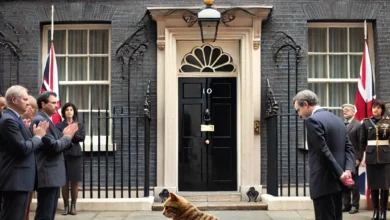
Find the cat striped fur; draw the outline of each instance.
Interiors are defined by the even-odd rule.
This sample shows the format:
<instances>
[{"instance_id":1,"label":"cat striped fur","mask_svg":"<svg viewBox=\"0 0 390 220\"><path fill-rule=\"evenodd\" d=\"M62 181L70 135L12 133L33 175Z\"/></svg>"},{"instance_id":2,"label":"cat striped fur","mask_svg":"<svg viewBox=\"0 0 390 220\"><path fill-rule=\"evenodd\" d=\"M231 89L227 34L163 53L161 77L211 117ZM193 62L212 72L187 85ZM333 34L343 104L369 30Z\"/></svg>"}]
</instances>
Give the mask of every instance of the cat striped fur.
<instances>
[{"instance_id":1,"label":"cat striped fur","mask_svg":"<svg viewBox=\"0 0 390 220\"><path fill-rule=\"evenodd\" d=\"M168 218L172 218L174 220L217 220L219 219L214 216L209 214L206 214L202 212L188 201L184 198L178 195L173 194L175 193L170 193L170 198L165 201L164 206L163 215Z\"/></svg>"}]
</instances>

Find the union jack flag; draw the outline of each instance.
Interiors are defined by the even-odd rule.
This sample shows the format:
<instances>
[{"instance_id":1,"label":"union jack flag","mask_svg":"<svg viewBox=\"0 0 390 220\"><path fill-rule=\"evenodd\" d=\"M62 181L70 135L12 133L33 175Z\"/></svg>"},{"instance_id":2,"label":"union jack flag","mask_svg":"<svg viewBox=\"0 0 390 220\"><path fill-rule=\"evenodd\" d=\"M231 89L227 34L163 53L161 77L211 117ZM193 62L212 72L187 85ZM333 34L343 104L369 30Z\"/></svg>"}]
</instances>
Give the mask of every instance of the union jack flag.
<instances>
[{"instance_id":1,"label":"union jack flag","mask_svg":"<svg viewBox=\"0 0 390 220\"><path fill-rule=\"evenodd\" d=\"M47 91L52 91L56 93L57 94L58 102L57 104L58 112L52 116L52 120L54 124L55 124L61 121L61 117L59 113L61 108L60 99L59 83L57 65L55 55L54 44L52 40L51 44L45 67L43 72L43 76L42 85L40 91L41 93Z\"/></svg>"}]
</instances>

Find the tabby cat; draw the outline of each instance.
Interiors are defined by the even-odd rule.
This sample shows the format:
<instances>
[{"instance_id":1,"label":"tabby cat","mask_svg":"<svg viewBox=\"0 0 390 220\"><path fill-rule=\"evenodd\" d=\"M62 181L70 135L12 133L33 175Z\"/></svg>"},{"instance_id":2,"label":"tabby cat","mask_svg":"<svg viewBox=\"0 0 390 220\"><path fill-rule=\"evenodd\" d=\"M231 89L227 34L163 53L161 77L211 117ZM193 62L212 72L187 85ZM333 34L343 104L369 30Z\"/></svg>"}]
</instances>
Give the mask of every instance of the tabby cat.
<instances>
[{"instance_id":1,"label":"tabby cat","mask_svg":"<svg viewBox=\"0 0 390 220\"><path fill-rule=\"evenodd\" d=\"M202 212L185 199L183 197L173 194L175 193L170 193L170 198L165 201L164 206L163 215L168 218L173 218L173 220L217 220L219 219L209 214L202 213Z\"/></svg>"}]
</instances>

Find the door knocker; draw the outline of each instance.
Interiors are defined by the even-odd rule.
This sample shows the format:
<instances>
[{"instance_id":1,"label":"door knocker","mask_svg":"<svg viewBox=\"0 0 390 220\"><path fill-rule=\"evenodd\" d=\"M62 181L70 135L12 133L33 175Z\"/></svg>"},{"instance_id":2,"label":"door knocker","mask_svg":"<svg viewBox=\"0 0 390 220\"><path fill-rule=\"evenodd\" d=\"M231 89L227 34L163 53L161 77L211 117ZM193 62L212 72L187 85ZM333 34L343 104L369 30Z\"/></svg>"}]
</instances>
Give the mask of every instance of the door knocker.
<instances>
[{"instance_id":1,"label":"door knocker","mask_svg":"<svg viewBox=\"0 0 390 220\"><path fill-rule=\"evenodd\" d=\"M209 109L205 109L204 114L204 118L203 116L204 121L208 122L209 121L211 120L211 116L210 111Z\"/></svg>"}]
</instances>

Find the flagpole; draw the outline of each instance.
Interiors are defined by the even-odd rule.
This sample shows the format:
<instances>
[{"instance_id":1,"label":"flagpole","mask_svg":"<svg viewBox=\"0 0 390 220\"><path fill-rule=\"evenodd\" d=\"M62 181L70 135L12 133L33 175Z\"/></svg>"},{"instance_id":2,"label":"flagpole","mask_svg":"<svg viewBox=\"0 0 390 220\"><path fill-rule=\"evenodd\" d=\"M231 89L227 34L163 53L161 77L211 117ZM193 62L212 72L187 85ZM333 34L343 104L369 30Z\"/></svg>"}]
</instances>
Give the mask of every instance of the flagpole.
<instances>
[{"instance_id":1,"label":"flagpole","mask_svg":"<svg viewBox=\"0 0 390 220\"><path fill-rule=\"evenodd\" d=\"M366 53L368 53L368 51L365 51L366 49L367 33L367 24L365 19L364 21L364 50ZM365 100L365 117L368 117L367 100ZM364 53L363 54L364 56Z\"/></svg>"},{"instance_id":2,"label":"flagpole","mask_svg":"<svg viewBox=\"0 0 390 220\"><path fill-rule=\"evenodd\" d=\"M54 31L54 5L52 5L52 9L51 24L51 41L53 41Z\"/></svg>"},{"instance_id":3,"label":"flagpole","mask_svg":"<svg viewBox=\"0 0 390 220\"><path fill-rule=\"evenodd\" d=\"M364 40L367 40L367 27L366 20L364 20Z\"/></svg>"}]
</instances>

